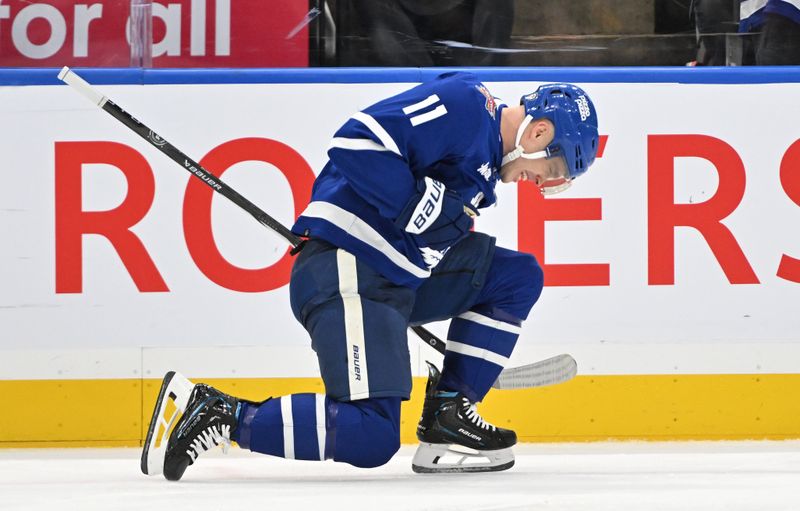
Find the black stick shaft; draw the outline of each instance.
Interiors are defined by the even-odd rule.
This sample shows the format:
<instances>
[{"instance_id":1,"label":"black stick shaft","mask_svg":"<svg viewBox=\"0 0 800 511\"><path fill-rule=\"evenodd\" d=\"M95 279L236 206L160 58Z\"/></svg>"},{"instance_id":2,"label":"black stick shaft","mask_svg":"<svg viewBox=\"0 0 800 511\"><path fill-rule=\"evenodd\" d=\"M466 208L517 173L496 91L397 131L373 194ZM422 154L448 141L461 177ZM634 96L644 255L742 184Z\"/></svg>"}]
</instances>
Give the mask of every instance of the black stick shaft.
<instances>
[{"instance_id":1,"label":"black stick shaft","mask_svg":"<svg viewBox=\"0 0 800 511\"><path fill-rule=\"evenodd\" d=\"M301 240L282 224L266 213L225 183L219 178L196 162L111 100L107 99L101 108L136 133L161 152L180 165L215 191L221 194L246 211L262 224L281 235L294 247L298 246Z\"/></svg>"},{"instance_id":2,"label":"black stick shaft","mask_svg":"<svg viewBox=\"0 0 800 511\"><path fill-rule=\"evenodd\" d=\"M143 123L112 101L95 90L77 74L65 67L59 74L59 78L82 94L117 120L139 135L149 143L215 191L221 194L246 211L260 223L276 232L286 239L294 248L298 247L302 240L283 225L240 194L217 177L156 133ZM445 354L445 342L437 337L422 326L415 326L410 328L426 343L441 353Z\"/></svg>"}]
</instances>

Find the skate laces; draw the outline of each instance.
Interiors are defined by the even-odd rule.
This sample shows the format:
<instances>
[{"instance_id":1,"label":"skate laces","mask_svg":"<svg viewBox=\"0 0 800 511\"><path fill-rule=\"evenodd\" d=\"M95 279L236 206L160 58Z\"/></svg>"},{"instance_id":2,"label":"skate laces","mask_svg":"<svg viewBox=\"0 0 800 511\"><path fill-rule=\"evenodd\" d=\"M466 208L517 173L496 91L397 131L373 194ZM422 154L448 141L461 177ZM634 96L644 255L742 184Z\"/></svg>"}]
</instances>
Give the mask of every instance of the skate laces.
<instances>
[{"instance_id":1,"label":"skate laces","mask_svg":"<svg viewBox=\"0 0 800 511\"><path fill-rule=\"evenodd\" d=\"M198 433L189 447L186 452L194 462L201 453L205 452L218 445L222 445L223 452L227 453L230 446L230 425L224 425L215 424Z\"/></svg>"},{"instance_id":2,"label":"skate laces","mask_svg":"<svg viewBox=\"0 0 800 511\"><path fill-rule=\"evenodd\" d=\"M466 397L462 397L466 415L469 420L478 427L482 429L486 429L492 431L496 430L496 427L483 419L477 411L477 405L469 401Z\"/></svg>"}]
</instances>

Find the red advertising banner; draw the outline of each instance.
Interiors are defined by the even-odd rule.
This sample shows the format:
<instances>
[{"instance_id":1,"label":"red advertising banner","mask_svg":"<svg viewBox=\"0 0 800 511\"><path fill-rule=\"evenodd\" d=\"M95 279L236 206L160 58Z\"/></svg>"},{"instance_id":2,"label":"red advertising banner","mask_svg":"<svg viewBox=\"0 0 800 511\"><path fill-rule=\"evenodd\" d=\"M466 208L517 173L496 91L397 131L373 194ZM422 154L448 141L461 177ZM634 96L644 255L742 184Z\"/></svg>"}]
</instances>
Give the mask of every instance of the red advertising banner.
<instances>
[{"instance_id":1,"label":"red advertising banner","mask_svg":"<svg viewBox=\"0 0 800 511\"><path fill-rule=\"evenodd\" d=\"M153 0L152 5L152 67L305 67L309 65L309 50L308 21L312 18L307 0ZM130 34L131 0L99 0L95 1L55 0L0 0L0 67L58 67L66 65L78 67L127 67L131 65ZM142 0L137 0L136 4L147 4Z\"/></svg>"}]
</instances>

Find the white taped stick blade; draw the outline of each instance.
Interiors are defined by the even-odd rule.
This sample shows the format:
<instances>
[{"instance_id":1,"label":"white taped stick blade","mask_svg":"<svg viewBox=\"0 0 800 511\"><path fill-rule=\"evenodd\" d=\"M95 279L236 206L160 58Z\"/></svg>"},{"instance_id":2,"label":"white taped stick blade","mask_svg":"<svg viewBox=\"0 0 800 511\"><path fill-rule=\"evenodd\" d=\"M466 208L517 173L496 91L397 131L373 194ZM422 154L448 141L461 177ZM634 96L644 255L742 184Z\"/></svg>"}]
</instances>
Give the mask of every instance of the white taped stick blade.
<instances>
[{"instance_id":1,"label":"white taped stick blade","mask_svg":"<svg viewBox=\"0 0 800 511\"><path fill-rule=\"evenodd\" d=\"M158 475L163 473L164 461L168 440L174 426L185 410L195 385L179 373L170 371L166 374L163 380L154 408L141 458L141 471L147 475Z\"/></svg>"},{"instance_id":2,"label":"white taped stick blade","mask_svg":"<svg viewBox=\"0 0 800 511\"><path fill-rule=\"evenodd\" d=\"M531 388L562 383L570 380L577 375L577 363L574 358L567 354L562 354L534 363L504 370L498 377L493 387L499 389L514 389Z\"/></svg>"},{"instance_id":3,"label":"white taped stick blade","mask_svg":"<svg viewBox=\"0 0 800 511\"><path fill-rule=\"evenodd\" d=\"M493 450L478 451L454 444L437 444L421 442L412 461L412 470L417 473L454 473L477 472L490 472L506 470L514 466L514 456L512 448Z\"/></svg>"}]
</instances>

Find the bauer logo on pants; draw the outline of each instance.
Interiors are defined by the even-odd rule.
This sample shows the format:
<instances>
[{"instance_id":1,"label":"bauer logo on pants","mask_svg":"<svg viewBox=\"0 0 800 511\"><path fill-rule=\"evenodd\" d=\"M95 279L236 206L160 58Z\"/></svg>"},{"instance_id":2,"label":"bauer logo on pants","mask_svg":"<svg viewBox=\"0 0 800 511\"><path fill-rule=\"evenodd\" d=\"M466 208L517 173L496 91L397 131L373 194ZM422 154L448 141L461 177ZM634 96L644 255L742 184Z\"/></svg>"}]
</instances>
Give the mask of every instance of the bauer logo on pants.
<instances>
[{"instance_id":1,"label":"bauer logo on pants","mask_svg":"<svg viewBox=\"0 0 800 511\"><path fill-rule=\"evenodd\" d=\"M361 380L361 372L359 351L359 347L356 345L352 345L353 357L353 369L356 382Z\"/></svg>"}]
</instances>

